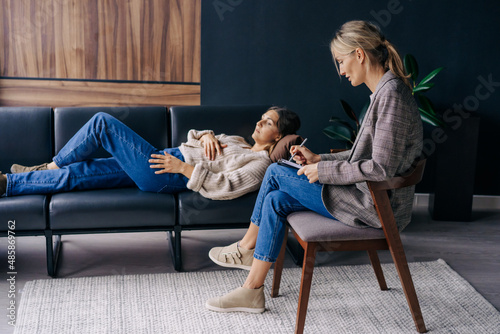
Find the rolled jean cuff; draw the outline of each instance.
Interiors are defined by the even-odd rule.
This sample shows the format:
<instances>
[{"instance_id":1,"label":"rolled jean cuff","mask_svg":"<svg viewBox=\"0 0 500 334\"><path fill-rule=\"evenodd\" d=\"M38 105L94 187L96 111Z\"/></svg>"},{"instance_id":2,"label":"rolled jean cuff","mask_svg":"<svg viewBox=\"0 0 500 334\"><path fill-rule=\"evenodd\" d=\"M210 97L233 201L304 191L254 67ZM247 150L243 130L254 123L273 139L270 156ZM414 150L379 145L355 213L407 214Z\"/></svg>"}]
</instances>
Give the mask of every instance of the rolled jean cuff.
<instances>
[{"instance_id":1,"label":"rolled jean cuff","mask_svg":"<svg viewBox=\"0 0 500 334\"><path fill-rule=\"evenodd\" d=\"M57 155L53 157L52 162L54 162L58 168L60 168L64 167L64 165L62 161L61 161L62 159Z\"/></svg>"},{"instance_id":2,"label":"rolled jean cuff","mask_svg":"<svg viewBox=\"0 0 500 334\"><path fill-rule=\"evenodd\" d=\"M260 226L260 220L258 219L254 219L254 217L253 215L250 219L250 222L255 225L258 226Z\"/></svg>"},{"instance_id":3,"label":"rolled jean cuff","mask_svg":"<svg viewBox=\"0 0 500 334\"><path fill-rule=\"evenodd\" d=\"M274 259L267 256L263 256L259 254L255 253L254 254L254 258L258 260L266 262L274 263L278 260L276 258Z\"/></svg>"}]
</instances>

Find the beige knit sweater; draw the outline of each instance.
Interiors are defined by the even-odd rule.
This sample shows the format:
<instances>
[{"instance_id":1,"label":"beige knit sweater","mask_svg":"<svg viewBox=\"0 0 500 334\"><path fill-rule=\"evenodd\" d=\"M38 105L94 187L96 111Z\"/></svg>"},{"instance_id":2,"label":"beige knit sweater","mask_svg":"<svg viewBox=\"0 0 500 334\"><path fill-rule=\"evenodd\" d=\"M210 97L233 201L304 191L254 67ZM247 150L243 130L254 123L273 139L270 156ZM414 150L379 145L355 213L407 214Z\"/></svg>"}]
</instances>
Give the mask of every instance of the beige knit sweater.
<instances>
[{"instance_id":1,"label":"beige knit sweater","mask_svg":"<svg viewBox=\"0 0 500 334\"><path fill-rule=\"evenodd\" d=\"M230 200L259 189L267 168L271 163L268 152L266 151L255 152L251 151L251 147L242 137L236 136L228 136L224 134L215 136L221 144L227 144L228 146L222 150L222 154L217 156L215 160L209 160L205 155L202 143L199 139L206 133L215 134L210 130L205 130L201 131L193 130L188 131L188 139L186 143L181 144L179 148L184 157L186 163L194 166L194 170L187 186L191 190L198 192L204 197L215 200Z\"/></svg>"}]
</instances>

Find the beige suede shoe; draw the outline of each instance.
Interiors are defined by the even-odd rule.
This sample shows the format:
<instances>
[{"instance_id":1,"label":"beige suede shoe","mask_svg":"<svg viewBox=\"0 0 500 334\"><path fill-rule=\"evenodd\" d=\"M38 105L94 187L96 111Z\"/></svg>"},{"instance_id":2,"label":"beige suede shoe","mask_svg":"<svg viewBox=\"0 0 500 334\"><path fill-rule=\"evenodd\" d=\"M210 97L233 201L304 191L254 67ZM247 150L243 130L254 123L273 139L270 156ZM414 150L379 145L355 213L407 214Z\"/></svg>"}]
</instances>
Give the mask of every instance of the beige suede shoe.
<instances>
[{"instance_id":1,"label":"beige suede shoe","mask_svg":"<svg viewBox=\"0 0 500 334\"><path fill-rule=\"evenodd\" d=\"M249 289L240 287L221 297L212 298L207 301L205 305L207 309L218 312L237 312L260 313L265 312L265 305L264 286L257 289Z\"/></svg>"},{"instance_id":2,"label":"beige suede shoe","mask_svg":"<svg viewBox=\"0 0 500 334\"><path fill-rule=\"evenodd\" d=\"M237 268L241 269L250 270L253 260L254 250L246 250L238 246L237 242L225 247L215 247L210 250L209 254L209 258L214 262L219 265L224 267Z\"/></svg>"},{"instance_id":3,"label":"beige suede shoe","mask_svg":"<svg viewBox=\"0 0 500 334\"><path fill-rule=\"evenodd\" d=\"M11 173L22 173L34 171L47 170L47 167L48 163L42 163L44 164L29 167L16 164L13 164L11 167Z\"/></svg>"}]
</instances>

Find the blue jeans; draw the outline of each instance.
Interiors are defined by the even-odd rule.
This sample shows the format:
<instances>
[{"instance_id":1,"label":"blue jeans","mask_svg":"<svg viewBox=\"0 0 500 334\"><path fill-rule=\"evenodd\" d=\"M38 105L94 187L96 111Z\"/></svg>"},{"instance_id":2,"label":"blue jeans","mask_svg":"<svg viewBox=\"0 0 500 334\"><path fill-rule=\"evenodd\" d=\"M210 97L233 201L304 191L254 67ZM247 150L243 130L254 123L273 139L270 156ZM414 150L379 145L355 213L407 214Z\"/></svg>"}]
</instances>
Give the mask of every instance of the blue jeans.
<instances>
[{"instance_id":1,"label":"blue jeans","mask_svg":"<svg viewBox=\"0 0 500 334\"><path fill-rule=\"evenodd\" d=\"M321 196L322 185L318 182L311 184L305 175L297 175L297 170L292 168L281 166L277 164L272 164L268 168L261 186L251 219L252 223L259 226L259 230L254 254L254 258L268 262L275 262L279 254L283 241L286 225L286 217L293 212L302 211L314 211L326 217L334 219L324 206Z\"/></svg>"},{"instance_id":2,"label":"blue jeans","mask_svg":"<svg viewBox=\"0 0 500 334\"><path fill-rule=\"evenodd\" d=\"M148 160L153 153L162 155L164 151L184 161L182 154L178 148L165 149L161 151L155 148L132 130L114 117L105 113L97 113L74 135L53 159L56 164L61 169L14 174L7 174L7 187L6 196L11 196L29 194L46 194L79 190L127 187L136 186L143 191L161 193L177 193L187 189L188 178L181 174L168 173L160 174L155 174L156 169L151 169ZM111 154L113 158L95 159L87 158L100 147L102 147Z\"/></svg>"}]
</instances>

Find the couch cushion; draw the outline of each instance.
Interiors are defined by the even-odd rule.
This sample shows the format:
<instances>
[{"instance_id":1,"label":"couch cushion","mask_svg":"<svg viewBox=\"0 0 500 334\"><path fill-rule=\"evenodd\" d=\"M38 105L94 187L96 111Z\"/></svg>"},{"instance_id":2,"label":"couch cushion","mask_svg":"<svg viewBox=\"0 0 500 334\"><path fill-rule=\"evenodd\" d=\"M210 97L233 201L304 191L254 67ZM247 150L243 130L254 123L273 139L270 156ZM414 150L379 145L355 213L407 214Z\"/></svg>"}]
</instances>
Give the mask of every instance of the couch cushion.
<instances>
[{"instance_id":1,"label":"couch cushion","mask_svg":"<svg viewBox=\"0 0 500 334\"><path fill-rule=\"evenodd\" d=\"M303 240L307 242L333 241L352 240L361 240L382 239L385 237L382 229L372 228L373 227L361 228L357 228L349 226L337 220L327 218L314 212L308 211L304 211L302 212L295 212L289 215L287 219L290 225L300 237Z\"/></svg>"},{"instance_id":2,"label":"couch cushion","mask_svg":"<svg viewBox=\"0 0 500 334\"><path fill-rule=\"evenodd\" d=\"M134 188L124 188L122 189L114 189L83 191L57 194L52 196L49 209L49 215L50 228L54 230L93 229L125 229L129 228L134 229L174 226L175 222L175 199L173 195L144 192Z\"/></svg>"},{"instance_id":3,"label":"couch cushion","mask_svg":"<svg viewBox=\"0 0 500 334\"><path fill-rule=\"evenodd\" d=\"M6 173L10 173L10 166L14 163L26 165L35 165L52 160L52 119L51 108L47 107L0 107L0 124L2 124L2 128L0 132L0 171Z\"/></svg>"},{"instance_id":4,"label":"couch cushion","mask_svg":"<svg viewBox=\"0 0 500 334\"><path fill-rule=\"evenodd\" d=\"M15 221L15 231L44 231L46 228L46 213L47 197L42 195L26 195L28 196L8 197L0 198L0 220L3 224L0 224L0 232L6 232L8 229L7 222L11 221Z\"/></svg>"},{"instance_id":5,"label":"couch cushion","mask_svg":"<svg viewBox=\"0 0 500 334\"><path fill-rule=\"evenodd\" d=\"M95 114L99 112L104 112L110 114L118 119L128 126L152 145L158 149L169 147L170 132L168 125L168 117L166 107L69 107L67 108L56 108L54 111L54 129L55 153L59 152L60 150L85 123ZM90 157L95 158L109 157L109 154L101 148Z\"/></svg>"},{"instance_id":6,"label":"couch cushion","mask_svg":"<svg viewBox=\"0 0 500 334\"><path fill-rule=\"evenodd\" d=\"M170 108L170 112L172 132L172 147L177 147L187 140L187 134L190 129L203 130L213 130L216 134L237 135L244 137L249 143L253 143L251 136L258 122L270 106L179 106Z\"/></svg>"},{"instance_id":7,"label":"couch cushion","mask_svg":"<svg viewBox=\"0 0 500 334\"><path fill-rule=\"evenodd\" d=\"M258 192L253 192L229 201L219 201L207 199L195 192L188 191L178 194L179 208L179 221L180 225L187 226L199 225L199 226L220 225L228 225L228 227L233 224L249 224L251 216Z\"/></svg>"},{"instance_id":8,"label":"couch cushion","mask_svg":"<svg viewBox=\"0 0 500 334\"><path fill-rule=\"evenodd\" d=\"M10 174L10 166L14 163L26 165L35 165L52 160L52 111L50 107L0 107L0 123L2 127L0 134L0 171ZM43 231L46 227L46 196L38 195L6 198L8 197L0 197L0 231L7 231L7 221L16 220L16 231L30 231L34 230Z\"/></svg>"}]
</instances>

